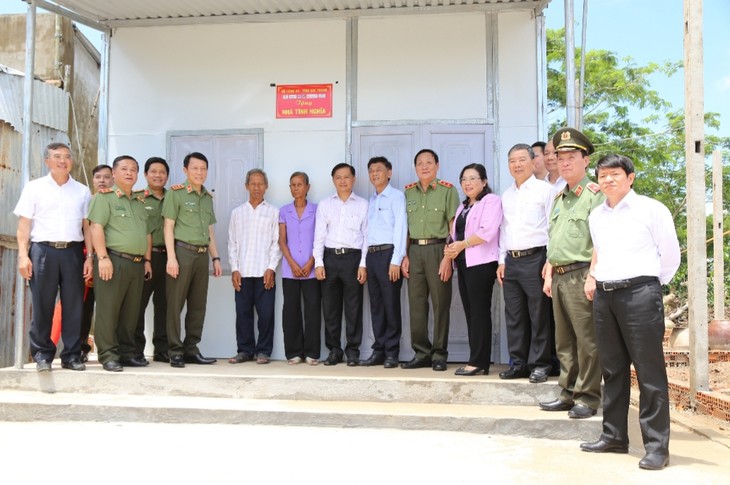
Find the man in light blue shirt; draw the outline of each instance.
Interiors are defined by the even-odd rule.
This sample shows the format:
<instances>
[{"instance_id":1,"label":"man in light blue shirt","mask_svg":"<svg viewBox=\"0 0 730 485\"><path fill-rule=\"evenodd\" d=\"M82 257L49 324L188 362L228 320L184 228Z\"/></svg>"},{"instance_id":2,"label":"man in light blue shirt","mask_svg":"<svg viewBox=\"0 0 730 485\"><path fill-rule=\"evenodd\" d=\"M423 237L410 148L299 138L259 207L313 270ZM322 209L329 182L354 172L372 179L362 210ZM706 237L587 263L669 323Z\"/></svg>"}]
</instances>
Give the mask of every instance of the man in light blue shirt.
<instances>
[{"instance_id":1,"label":"man in light blue shirt","mask_svg":"<svg viewBox=\"0 0 730 485\"><path fill-rule=\"evenodd\" d=\"M360 362L362 366L384 365L385 368L394 368L398 366L399 346L402 322L401 317L400 294L402 285L401 272L401 263L405 255L406 248L407 224L404 194L389 184L392 174L392 165L385 157L379 156L370 159L368 163L369 178L375 189L375 193L370 198L368 210L368 250L366 260L373 332L375 340L372 346L373 352L369 358Z\"/></svg>"}]
</instances>

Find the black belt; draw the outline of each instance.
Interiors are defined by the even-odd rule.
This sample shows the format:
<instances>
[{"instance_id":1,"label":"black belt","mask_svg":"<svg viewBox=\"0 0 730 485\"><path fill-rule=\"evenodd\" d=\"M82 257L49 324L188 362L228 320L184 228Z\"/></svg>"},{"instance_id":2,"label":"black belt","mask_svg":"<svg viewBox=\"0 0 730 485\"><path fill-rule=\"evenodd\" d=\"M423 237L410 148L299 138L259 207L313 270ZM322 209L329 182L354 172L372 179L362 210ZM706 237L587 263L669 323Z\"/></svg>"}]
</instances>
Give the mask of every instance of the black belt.
<instances>
[{"instance_id":1,"label":"black belt","mask_svg":"<svg viewBox=\"0 0 730 485\"><path fill-rule=\"evenodd\" d=\"M410 239L410 243L415 245L422 246L437 244L444 243L446 242L446 238L433 238L431 239Z\"/></svg>"},{"instance_id":2,"label":"black belt","mask_svg":"<svg viewBox=\"0 0 730 485\"><path fill-rule=\"evenodd\" d=\"M175 245L189 250L198 253L206 253L208 250L208 245L204 245L200 246L187 243L179 240L175 240Z\"/></svg>"},{"instance_id":3,"label":"black belt","mask_svg":"<svg viewBox=\"0 0 730 485\"><path fill-rule=\"evenodd\" d=\"M519 258L531 255L539 251L544 250L544 246L539 247L535 247L524 250L507 250L507 254L514 258Z\"/></svg>"},{"instance_id":4,"label":"black belt","mask_svg":"<svg viewBox=\"0 0 730 485\"><path fill-rule=\"evenodd\" d=\"M605 281L601 282L596 281L596 287L605 291L611 291L628 288L639 285L654 282L658 282L658 278L653 276L640 276L638 277L622 280Z\"/></svg>"},{"instance_id":5,"label":"black belt","mask_svg":"<svg viewBox=\"0 0 730 485\"><path fill-rule=\"evenodd\" d=\"M107 248L107 252L110 254L129 260L135 263L140 263L144 261L144 256L140 255L135 255L117 251L113 250Z\"/></svg>"},{"instance_id":6,"label":"black belt","mask_svg":"<svg viewBox=\"0 0 730 485\"><path fill-rule=\"evenodd\" d=\"M79 241L39 241L38 244L40 244L52 247L56 249L65 249L74 247L83 243Z\"/></svg>"},{"instance_id":7,"label":"black belt","mask_svg":"<svg viewBox=\"0 0 730 485\"><path fill-rule=\"evenodd\" d=\"M371 253L387 250L395 248L393 244L383 244L381 245L373 245L368 247L368 252Z\"/></svg>"},{"instance_id":8,"label":"black belt","mask_svg":"<svg viewBox=\"0 0 730 485\"><path fill-rule=\"evenodd\" d=\"M553 267L553 271L558 274L563 275L570 272L580 269L585 268L591 264L587 262L577 262L574 263L563 265Z\"/></svg>"},{"instance_id":9,"label":"black belt","mask_svg":"<svg viewBox=\"0 0 730 485\"><path fill-rule=\"evenodd\" d=\"M161 253L166 253L166 247L164 246L153 246L152 248L152 252Z\"/></svg>"},{"instance_id":10,"label":"black belt","mask_svg":"<svg viewBox=\"0 0 730 485\"><path fill-rule=\"evenodd\" d=\"M348 248L329 248L325 247L324 252L328 254L333 254L340 255L358 252L359 254L361 251L360 249Z\"/></svg>"}]
</instances>

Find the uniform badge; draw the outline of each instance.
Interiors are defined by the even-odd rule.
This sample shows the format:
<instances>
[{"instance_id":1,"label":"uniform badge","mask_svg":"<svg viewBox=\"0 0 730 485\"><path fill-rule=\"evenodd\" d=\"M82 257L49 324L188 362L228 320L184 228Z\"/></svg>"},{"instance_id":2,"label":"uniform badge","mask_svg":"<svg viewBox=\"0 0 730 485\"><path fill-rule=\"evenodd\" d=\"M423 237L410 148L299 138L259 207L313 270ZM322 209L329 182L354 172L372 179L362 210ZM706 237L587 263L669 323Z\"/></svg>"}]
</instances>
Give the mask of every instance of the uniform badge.
<instances>
[{"instance_id":1,"label":"uniform badge","mask_svg":"<svg viewBox=\"0 0 730 485\"><path fill-rule=\"evenodd\" d=\"M571 139L571 135L569 131L565 130L561 135L561 140L564 141L569 140Z\"/></svg>"}]
</instances>

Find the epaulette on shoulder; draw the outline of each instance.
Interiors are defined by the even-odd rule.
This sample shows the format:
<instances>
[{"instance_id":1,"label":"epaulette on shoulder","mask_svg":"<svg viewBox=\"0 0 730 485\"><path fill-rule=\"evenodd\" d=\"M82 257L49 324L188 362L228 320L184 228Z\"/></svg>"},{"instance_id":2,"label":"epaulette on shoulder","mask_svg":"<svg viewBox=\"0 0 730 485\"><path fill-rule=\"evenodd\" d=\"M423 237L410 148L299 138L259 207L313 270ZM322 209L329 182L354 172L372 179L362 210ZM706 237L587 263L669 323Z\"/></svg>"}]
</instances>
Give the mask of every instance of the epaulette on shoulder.
<instances>
[{"instance_id":1,"label":"epaulette on shoulder","mask_svg":"<svg viewBox=\"0 0 730 485\"><path fill-rule=\"evenodd\" d=\"M185 185L183 184L178 184L170 187L172 191L173 190L180 190L185 188Z\"/></svg>"},{"instance_id":2,"label":"epaulette on shoulder","mask_svg":"<svg viewBox=\"0 0 730 485\"><path fill-rule=\"evenodd\" d=\"M417 186L418 182L414 182L405 186L405 190L407 190Z\"/></svg>"},{"instance_id":3,"label":"epaulette on shoulder","mask_svg":"<svg viewBox=\"0 0 730 485\"><path fill-rule=\"evenodd\" d=\"M113 192L114 191L110 188L102 188L98 190L98 193L105 194Z\"/></svg>"},{"instance_id":4,"label":"epaulette on shoulder","mask_svg":"<svg viewBox=\"0 0 730 485\"><path fill-rule=\"evenodd\" d=\"M593 182L589 182L586 186L586 188L594 194L598 193L600 190L600 189L599 185Z\"/></svg>"},{"instance_id":5,"label":"epaulette on shoulder","mask_svg":"<svg viewBox=\"0 0 730 485\"><path fill-rule=\"evenodd\" d=\"M438 183L443 186L448 188L452 188L454 186L451 183L443 180L439 180Z\"/></svg>"}]
</instances>

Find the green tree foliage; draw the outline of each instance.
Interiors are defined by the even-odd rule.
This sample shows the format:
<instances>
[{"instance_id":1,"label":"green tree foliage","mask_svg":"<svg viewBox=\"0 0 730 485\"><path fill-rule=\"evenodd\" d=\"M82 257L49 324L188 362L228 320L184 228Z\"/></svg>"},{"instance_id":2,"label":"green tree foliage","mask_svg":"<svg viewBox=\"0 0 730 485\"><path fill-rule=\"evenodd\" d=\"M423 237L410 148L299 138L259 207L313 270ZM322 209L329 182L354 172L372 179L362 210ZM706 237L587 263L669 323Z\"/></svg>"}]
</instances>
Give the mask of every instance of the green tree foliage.
<instances>
[{"instance_id":1,"label":"green tree foliage","mask_svg":"<svg viewBox=\"0 0 730 485\"><path fill-rule=\"evenodd\" d=\"M683 253L683 262L672 284L673 290L681 297L686 296L686 260L684 251L687 239L686 226L686 188L684 110L674 107L651 87L651 77L659 75L672 76L682 69L682 61L670 61L639 66L629 57L621 58L614 52L603 50L587 50L586 55L583 116L583 130L596 146L596 153L591 157L594 161L609 153L620 153L630 157L637 167L636 192L658 199L667 206L673 215ZM565 85L565 53L564 30L547 30L548 107L550 119L556 120L550 127L551 133L565 125L566 90ZM723 160L730 158L730 138L706 133L708 204L711 200L711 168L710 157L713 149L723 150ZM730 167L724 166L724 228L728 228L730 209ZM707 131L719 130L720 120L718 113L706 113L705 120ZM725 245L726 287L730 289L730 253ZM708 247L708 274L711 275L712 243ZM711 216L708 220L708 239L712 237ZM574 52L577 67L580 61L580 48ZM730 298L726 298L726 308L730 302Z\"/></svg>"}]
</instances>

